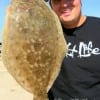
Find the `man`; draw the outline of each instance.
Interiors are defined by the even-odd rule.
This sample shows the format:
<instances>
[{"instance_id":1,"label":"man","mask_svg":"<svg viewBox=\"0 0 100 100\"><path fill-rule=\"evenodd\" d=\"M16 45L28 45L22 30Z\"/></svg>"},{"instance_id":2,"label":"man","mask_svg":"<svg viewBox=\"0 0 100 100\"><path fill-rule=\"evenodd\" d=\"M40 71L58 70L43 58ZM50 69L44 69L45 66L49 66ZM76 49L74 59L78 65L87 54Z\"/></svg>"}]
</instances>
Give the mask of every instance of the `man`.
<instances>
[{"instance_id":1,"label":"man","mask_svg":"<svg viewBox=\"0 0 100 100\"><path fill-rule=\"evenodd\" d=\"M81 9L82 5L81 0L51 0L50 3L50 4L52 8L59 18L61 22L65 38L66 42L67 40L68 48L69 48L68 53L64 59L62 63L62 66L61 71L48 94L49 98L49 100L100 100L100 19L95 17L85 16L82 13Z\"/></svg>"}]
</instances>

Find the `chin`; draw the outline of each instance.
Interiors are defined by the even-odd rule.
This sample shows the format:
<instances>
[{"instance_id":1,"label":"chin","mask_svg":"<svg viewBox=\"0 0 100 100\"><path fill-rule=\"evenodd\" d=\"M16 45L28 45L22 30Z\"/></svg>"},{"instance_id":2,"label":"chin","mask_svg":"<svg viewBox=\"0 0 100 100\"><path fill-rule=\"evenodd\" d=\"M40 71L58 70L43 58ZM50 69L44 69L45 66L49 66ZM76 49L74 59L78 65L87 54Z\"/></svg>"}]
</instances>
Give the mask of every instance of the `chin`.
<instances>
[{"instance_id":1,"label":"chin","mask_svg":"<svg viewBox=\"0 0 100 100\"><path fill-rule=\"evenodd\" d=\"M60 19L66 21L70 21L74 18L70 15L62 15L61 17L60 15Z\"/></svg>"},{"instance_id":2,"label":"chin","mask_svg":"<svg viewBox=\"0 0 100 100\"><path fill-rule=\"evenodd\" d=\"M71 18L62 18L61 21L64 22L72 22L74 20Z\"/></svg>"}]
</instances>

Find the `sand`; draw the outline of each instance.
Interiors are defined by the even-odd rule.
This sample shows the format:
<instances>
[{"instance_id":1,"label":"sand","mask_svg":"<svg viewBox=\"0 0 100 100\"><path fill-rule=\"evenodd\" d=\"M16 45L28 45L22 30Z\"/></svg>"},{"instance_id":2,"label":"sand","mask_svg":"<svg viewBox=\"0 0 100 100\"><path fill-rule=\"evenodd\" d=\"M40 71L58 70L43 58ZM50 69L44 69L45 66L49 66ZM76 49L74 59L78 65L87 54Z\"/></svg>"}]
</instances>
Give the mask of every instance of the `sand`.
<instances>
[{"instance_id":1,"label":"sand","mask_svg":"<svg viewBox=\"0 0 100 100\"><path fill-rule=\"evenodd\" d=\"M0 56L0 100L33 100L33 95L28 92L21 87L15 80L8 72L4 66L1 58L1 53Z\"/></svg>"}]
</instances>

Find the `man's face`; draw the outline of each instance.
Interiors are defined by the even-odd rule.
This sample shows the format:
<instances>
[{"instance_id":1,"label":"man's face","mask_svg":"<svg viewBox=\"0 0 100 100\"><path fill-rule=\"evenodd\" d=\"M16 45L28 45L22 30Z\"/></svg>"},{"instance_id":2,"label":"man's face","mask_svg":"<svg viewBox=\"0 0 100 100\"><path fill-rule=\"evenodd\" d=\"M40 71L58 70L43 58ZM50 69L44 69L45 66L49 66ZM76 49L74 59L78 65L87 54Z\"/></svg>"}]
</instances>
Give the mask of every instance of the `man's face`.
<instances>
[{"instance_id":1,"label":"man's face","mask_svg":"<svg viewBox=\"0 0 100 100\"><path fill-rule=\"evenodd\" d=\"M51 0L52 9L53 9L58 16L62 23L66 23L67 22L69 24L73 23L76 19L77 20L81 13L81 0Z\"/></svg>"}]
</instances>

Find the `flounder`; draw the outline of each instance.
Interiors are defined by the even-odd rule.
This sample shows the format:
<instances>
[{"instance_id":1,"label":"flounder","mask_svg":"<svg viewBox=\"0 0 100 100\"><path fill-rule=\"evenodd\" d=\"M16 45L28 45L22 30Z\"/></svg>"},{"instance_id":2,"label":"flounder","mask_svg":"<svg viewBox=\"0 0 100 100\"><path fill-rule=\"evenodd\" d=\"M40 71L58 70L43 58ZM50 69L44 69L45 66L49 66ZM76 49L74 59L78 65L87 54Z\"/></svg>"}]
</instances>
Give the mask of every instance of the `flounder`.
<instances>
[{"instance_id":1,"label":"flounder","mask_svg":"<svg viewBox=\"0 0 100 100\"><path fill-rule=\"evenodd\" d=\"M58 18L55 14L46 4L43 0L12 0L11 4L9 6L7 11L6 16L3 34L2 47L2 58L5 65L9 72L23 88L30 92L34 94L34 100L48 100L47 94L59 73L61 66L62 61L67 51L66 45L67 47L67 45L64 39L62 28Z\"/></svg>"}]
</instances>

